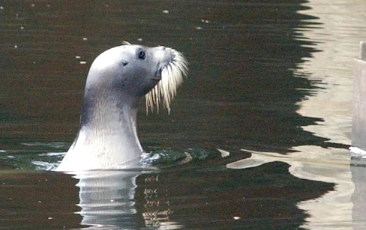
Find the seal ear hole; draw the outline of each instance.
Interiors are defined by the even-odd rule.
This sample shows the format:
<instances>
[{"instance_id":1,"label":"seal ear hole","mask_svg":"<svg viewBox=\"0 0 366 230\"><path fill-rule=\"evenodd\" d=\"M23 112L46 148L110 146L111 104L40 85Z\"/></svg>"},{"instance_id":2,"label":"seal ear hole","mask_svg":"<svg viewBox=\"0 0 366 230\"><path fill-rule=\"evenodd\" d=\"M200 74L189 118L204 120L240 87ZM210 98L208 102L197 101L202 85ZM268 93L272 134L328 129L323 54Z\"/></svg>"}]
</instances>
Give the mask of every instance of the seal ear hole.
<instances>
[{"instance_id":1,"label":"seal ear hole","mask_svg":"<svg viewBox=\"0 0 366 230\"><path fill-rule=\"evenodd\" d=\"M146 58L146 54L145 51L139 51L138 56L139 59L144 60Z\"/></svg>"}]
</instances>

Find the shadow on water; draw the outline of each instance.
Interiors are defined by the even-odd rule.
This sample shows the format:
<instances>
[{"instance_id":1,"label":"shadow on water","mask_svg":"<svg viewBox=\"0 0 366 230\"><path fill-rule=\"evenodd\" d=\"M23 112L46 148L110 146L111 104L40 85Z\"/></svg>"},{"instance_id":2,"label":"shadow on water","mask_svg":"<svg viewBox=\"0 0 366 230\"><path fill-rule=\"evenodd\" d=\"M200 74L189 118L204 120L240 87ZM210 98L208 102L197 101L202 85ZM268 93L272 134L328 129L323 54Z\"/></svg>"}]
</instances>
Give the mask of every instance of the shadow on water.
<instances>
[{"instance_id":1,"label":"shadow on water","mask_svg":"<svg viewBox=\"0 0 366 230\"><path fill-rule=\"evenodd\" d=\"M40 165L43 161L52 167L62 156L47 153L66 151L77 133L81 102L86 74L93 59L105 49L121 44L122 40L154 46L159 44L173 47L185 54L190 63L190 73L173 104L170 117L164 111L146 116L142 107L139 116L138 129L142 144L147 151L165 150L169 153L184 152L189 148L206 150L208 156L155 172L114 171L72 176L52 172L4 171L0 174L0 196L5 202L1 209L0 225L15 229L83 228L78 224L92 225L96 228L145 228L155 229L167 227L202 229L292 229L301 226L308 215L296 205L300 202L318 197L334 188L334 184L301 179L289 173L289 163L272 162L251 168L227 167L229 163L249 157L251 153L240 150L273 151L283 156L293 147L307 145L322 147L346 147L346 145L329 142L327 138L316 136L301 127L318 124L323 119L301 116L298 112L299 102L319 89L319 80L309 80L307 74L297 71L298 66L317 52L316 43L302 36L301 30L311 30L321 26L315 17L298 13L307 11L306 1L214 1L139 1L6 1L0 4L0 56L0 76L2 80L0 87L0 140L1 158L15 168L48 168ZM230 152L228 159L216 155L218 148ZM273 159L281 160L277 155Z\"/></svg>"}]
</instances>

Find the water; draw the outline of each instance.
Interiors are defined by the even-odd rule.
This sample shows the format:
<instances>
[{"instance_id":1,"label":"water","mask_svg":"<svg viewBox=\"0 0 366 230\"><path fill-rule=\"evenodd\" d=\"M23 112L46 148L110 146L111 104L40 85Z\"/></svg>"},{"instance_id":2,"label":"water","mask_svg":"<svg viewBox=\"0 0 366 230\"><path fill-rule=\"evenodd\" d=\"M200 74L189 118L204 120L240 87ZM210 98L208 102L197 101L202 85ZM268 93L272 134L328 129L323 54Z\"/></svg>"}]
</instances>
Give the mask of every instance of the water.
<instances>
[{"instance_id":1,"label":"water","mask_svg":"<svg viewBox=\"0 0 366 230\"><path fill-rule=\"evenodd\" d=\"M357 57L359 41L364 40L366 34L364 10L366 3L357 0L261 1L110 1L0 1L0 163L0 228L7 229L247 229L364 229L364 167L350 167L350 144L353 59ZM104 50L122 44L122 40L151 46L165 45L183 52L189 61L190 72L173 103L170 116L165 110L147 116L142 104L137 122L140 140L145 150L150 153L151 163L161 170L143 170L92 172L87 174L71 175L46 171L55 167L72 142L78 129L81 101L86 74L93 59Z\"/></svg>"}]
</instances>

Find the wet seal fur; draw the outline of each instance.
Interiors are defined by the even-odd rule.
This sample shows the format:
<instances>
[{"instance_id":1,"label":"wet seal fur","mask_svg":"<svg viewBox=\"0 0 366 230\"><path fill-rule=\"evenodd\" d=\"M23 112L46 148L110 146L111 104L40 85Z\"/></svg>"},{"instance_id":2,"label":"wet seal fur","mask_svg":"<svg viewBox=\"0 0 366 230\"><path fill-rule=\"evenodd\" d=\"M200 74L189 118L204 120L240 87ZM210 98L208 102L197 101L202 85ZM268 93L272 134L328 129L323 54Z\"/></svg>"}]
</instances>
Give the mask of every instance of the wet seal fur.
<instances>
[{"instance_id":1,"label":"wet seal fur","mask_svg":"<svg viewBox=\"0 0 366 230\"><path fill-rule=\"evenodd\" d=\"M126 44L112 48L99 55L92 64L89 71L86 83L82 109L80 130L73 144L56 170L61 171L75 171L95 169L110 169L122 167L139 160L143 151L137 135L136 122L136 117L139 104L146 94L146 108L153 110L155 104L158 108L160 101L170 111L169 105L188 70L186 60L181 53L173 49L161 46L151 48L139 45Z\"/></svg>"}]
</instances>

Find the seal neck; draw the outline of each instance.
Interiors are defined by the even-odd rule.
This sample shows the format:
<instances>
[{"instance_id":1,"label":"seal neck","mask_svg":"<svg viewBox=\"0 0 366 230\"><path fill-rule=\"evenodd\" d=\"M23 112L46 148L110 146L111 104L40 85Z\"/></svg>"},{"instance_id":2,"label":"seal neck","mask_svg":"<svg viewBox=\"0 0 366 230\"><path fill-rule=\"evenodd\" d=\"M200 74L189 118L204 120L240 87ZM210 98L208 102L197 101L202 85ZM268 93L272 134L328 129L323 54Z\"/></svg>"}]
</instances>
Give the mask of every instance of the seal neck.
<instances>
[{"instance_id":1,"label":"seal neck","mask_svg":"<svg viewBox=\"0 0 366 230\"><path fill-rule=\"evenodd\" d=\"M120 165L128 166L129 162L138 160L143 151L137 135L136 119L138 107L138 100L132 100L123 95L111 94L97 94L89 92L85 93L83 104L81 120L81 126L78 135L58 170L68 170L69 166L73 171L76 167L79 170L90 169L113 168L124 167ZM78 166L71 165L71 162L77 162Z\"/></svg>"},{"instance_id":2,"label":"seal neck","mask_svg":"<svg viewBox=\"0 0 366 230\"><path fill-rule=\"evenodd\" d=\"M139 103L141 99L124 94L118 91L114 92L109 90L105 92L97 92L87 91L83 103L81 122L81 130L87 130L92 135L94 140L103 140L103 143L97 143L102 144L106 142L106 139L111 139L111 137L118 137L120 140L113 145L119 145L120 151L130 151L135 149L139 149L139 153L141 153L142 149L137 136L136 117ZM132 146L132 143L136 144L138 146ZM125 143L127 145L121 145L121 143Z\"/></svg>"}]
</instances>

